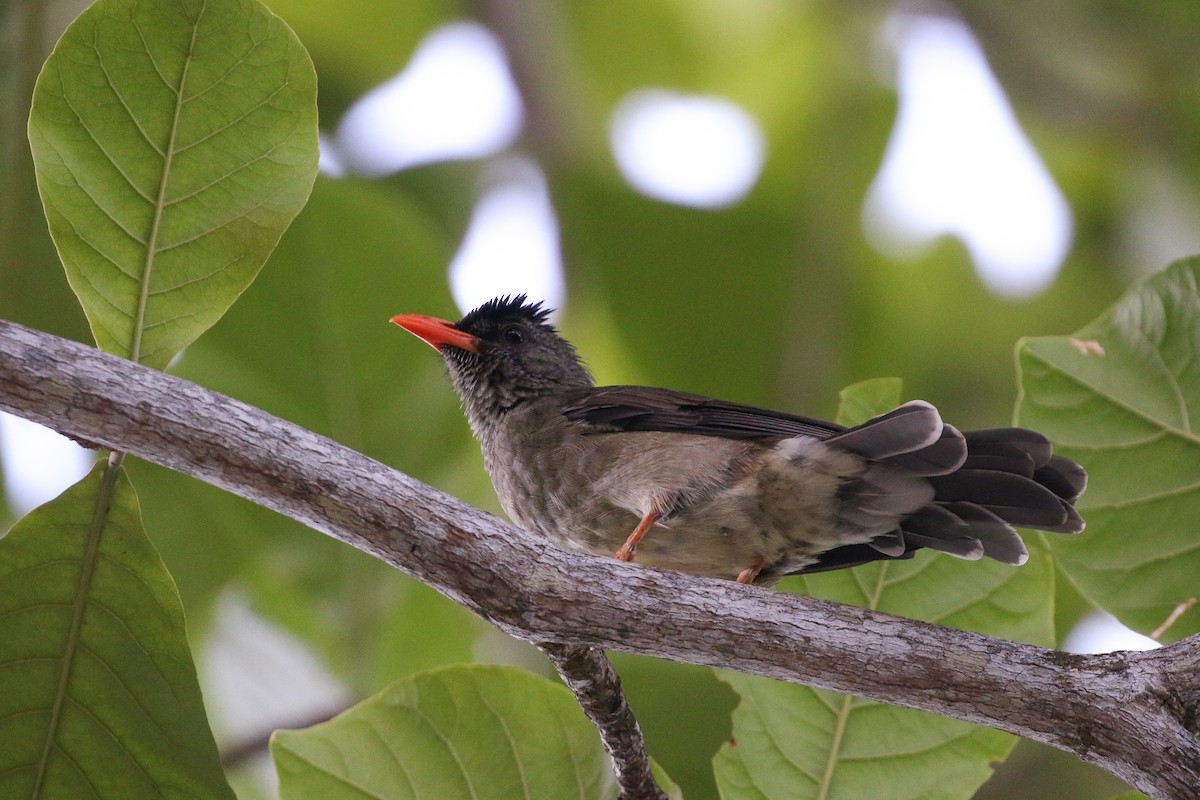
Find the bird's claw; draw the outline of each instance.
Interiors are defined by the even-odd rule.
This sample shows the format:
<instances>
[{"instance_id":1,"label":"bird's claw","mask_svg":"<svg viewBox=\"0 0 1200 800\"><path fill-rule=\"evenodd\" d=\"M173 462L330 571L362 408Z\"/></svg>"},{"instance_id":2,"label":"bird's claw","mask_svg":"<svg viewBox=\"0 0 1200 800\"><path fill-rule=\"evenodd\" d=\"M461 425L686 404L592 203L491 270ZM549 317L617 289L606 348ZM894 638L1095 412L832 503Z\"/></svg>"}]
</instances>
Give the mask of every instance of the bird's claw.
<instances>
[{"instance_id":1,"label":"bird's claw","mask_svg":"<svg viewBox=\"0 0 1200 800\"><path fill-rule=\"evenodd\" d=\"M749 585L754 583L761 571L765 565L765 559L760 557L755 560L753 565L741 571L736 579L737 583Z\"/></svg>"}]
</instances>

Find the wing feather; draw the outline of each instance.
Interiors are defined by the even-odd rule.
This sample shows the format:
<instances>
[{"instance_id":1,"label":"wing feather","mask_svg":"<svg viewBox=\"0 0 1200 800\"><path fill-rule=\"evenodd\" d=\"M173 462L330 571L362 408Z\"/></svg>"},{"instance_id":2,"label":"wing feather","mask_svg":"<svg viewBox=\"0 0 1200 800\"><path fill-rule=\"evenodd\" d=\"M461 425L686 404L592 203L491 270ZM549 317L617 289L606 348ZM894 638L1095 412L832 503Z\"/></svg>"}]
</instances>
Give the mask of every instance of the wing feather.
<instances>
[{"instance_id":1,"label":"wing feather","mask_svg":"<svg viewBox=\"0 0 1200 800\"><path fill-rule=\"evenodd\" d=\"M843 426L813 418L717 400L703 396L663 389L635 386L608 386L588 390L567 401L563 414L570 420L584 422L604 432L627 431L652 431L684 433L740 440L779 439L802 435L825 439L845 430Z\"/></svg>"}]
</instances>

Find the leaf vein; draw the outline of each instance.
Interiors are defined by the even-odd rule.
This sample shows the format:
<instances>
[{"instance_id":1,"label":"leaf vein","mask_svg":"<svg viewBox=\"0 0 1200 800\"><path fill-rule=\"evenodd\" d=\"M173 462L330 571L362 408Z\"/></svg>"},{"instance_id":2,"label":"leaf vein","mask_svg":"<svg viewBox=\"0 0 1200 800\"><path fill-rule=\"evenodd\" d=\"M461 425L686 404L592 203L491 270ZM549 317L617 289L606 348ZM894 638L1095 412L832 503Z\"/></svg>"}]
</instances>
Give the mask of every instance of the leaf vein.
<instances>
[{"instance_id":1,"label":"leaf vein","mask_svg":"<svg viewBox=\"0 0 1200 800\"><path fill-rule=\"evenodd\" d=\"M137 195L150 204L154 200L142 191L125 171L122 166L109 152L95 135L88 123L76 107L69 96L64 95L64 100L67 106L74 115L79 124L80 129L86 133L89 139L96 147L106 160ZM95 203L95 199L84 184L76 179L76 186L88 193L88 197ZM111 219L112 217L97 203L97 207ZM73 176L78 177L79 172L72 170Z\"/></svg>"},{"instance_id":2,"label":"leaf vein","mask_svg":"<svg viewBox=\"0 0 1200 800\"><path fill-rule=\"evenodd\" d=\"M104 56L104 51L93 44L100 70L109 89L139 133L143 141L161 158L165 158L163 151L153 140L143 125L142 121L128 102L113 79L105 63ZM146 200L151 199L143 195Z\"/></svg>"},{"instance_id":3,"label":"leaf vein","mask_svg":"<svg viewBox=\"0 0 1200 800\"><path fill-rule=\"evenodd\" d=\"M120 736L101 718L87 706L75 698L68 695L68 699L73 707L92 720L97 727L105 732L118 746L118 750L127 756L129 762L135 765L150 786L155 786L156 782L144 764L122 745Z\"/></svg>"},{"instance_id":4,"label":"leaf vein","mask_svg":"<svg viewBox=\"0 0 1200 800\"><path fill-rule=\"evenodd\" d=\"M177 156L207 142L221 133L243 122L255 112L265 106L270 105L273 100L289 86L285 83L274 89L264 98L254 105L247 108L239 115L194 141L182 146L175 151Z\"/></svg>"},{"instance_id":5,"label":"leaf vein","mask_svg":"<svg viewBox=\"0 0 1200 800\"><path fill-rule=\"evenodd\" d=\"M1200 489L1200 478L1198 480L1180 485L1163 491L1141 495L1117 502L1111 502L1098 505L1089 504L1083 507L1085 511L1108 510L1124 510L1148 503L1155 502L1192 493Z\"/></svg>"},{"instance_id":6,"label":"leaf vein","mask_svg":"<svg viewBox=\"0 0 1200 800\"><path fill-rule=\"evenodd\" d=\"M503 715L492 706L484 692L475 686L475 692L481 705L491 713L498 723L507 743L521 783L523 797L531 798L529 781L514 738Z\"/></svg>"},{"instance_id":7,"label":"leaf vein","mask_svg":"<svg viewBox=\"0 0 1200 800\"><path fill-rule=\"evenodd\" d=\"M1036 351L1030 350L1030 357L1038 359L1044 366L1114 406L1124 409L1140 419L1160 428L1166 433L1183 439L1194 444L1200 445L1200 435L1191 432L1166 423L1151 416L1146 412L1086 382L1078 376L1060 367Z\"/></svg>"},{"instance_id":8,"label":"leaf vein","mask_svg":"<svg viewBox=\"0 0 1200 800\"><path fill-rule=\"evenodd\" d=\"M264 160L268 160L275 151L279 149L282 143L275 143L270 149L237 165L223 174L215 177L208 182L185 193L164 202L164 208L169 208L197 196L210 188L227 180ZM183 240L161 248L160 253L171 248L193 240L228 224L226 222L202 232L191 238ZM260 203L244 212L240 212L235 208L231 210L235 217L240 217L244 213L248 213L262 207L264 203Z\"/></svg>"}]
</instances>

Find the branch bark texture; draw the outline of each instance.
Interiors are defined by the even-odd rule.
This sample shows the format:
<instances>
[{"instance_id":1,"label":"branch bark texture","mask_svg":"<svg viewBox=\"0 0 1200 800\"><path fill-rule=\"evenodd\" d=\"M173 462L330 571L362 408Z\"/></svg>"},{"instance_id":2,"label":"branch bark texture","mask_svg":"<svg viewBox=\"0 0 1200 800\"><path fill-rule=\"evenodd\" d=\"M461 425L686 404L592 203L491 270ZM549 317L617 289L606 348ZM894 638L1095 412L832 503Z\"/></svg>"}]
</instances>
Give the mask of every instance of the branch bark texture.
<instances>
[{"instance_id":1,"label":"branch bark texture","mask_svg":"<svg viewBox=\"0 0 1200 800\"><path fill-rule=\"evenodd\" d=\"M563 680L576 696L586 714L600 732L603 743L613 763L623 800L669 800L653 778L642 733L629 706L616 671L601 649L595 647L563 644L556 642L542 642L537 645L554 664Z\"/></svg>"},{"instance_id":2,"label":"branch bark texture","mask_svg":"<svg viewBox=\"0 0 1200 800\"><path fill-rule=\"evenodd\" d=\"M508 633L527 640L614 649L723 668L845 692L994 727L1055 746L1105 768L1154 798L1178 800L1200 796L1200 636L1151 652L1073 655L779 592L696 577L566 552L337 443L202 387L50 335L0 321L0 407L74 436L130 453L199 478L293 518L392 564L482 615Z\"/></svg>"}]
</instances>

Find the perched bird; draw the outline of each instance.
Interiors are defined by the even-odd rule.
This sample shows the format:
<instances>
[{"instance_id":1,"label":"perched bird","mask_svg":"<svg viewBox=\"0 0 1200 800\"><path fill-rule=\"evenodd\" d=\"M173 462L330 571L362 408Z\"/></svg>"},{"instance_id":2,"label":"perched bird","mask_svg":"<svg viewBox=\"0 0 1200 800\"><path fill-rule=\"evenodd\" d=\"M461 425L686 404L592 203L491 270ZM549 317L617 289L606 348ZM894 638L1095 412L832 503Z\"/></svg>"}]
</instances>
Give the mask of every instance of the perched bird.
<instances>
[{"instance_id":1,"label":"perched bird","mask_svg":"<svg viewBox=\"0 0 1200 800\"><path fill-rule=\"evenodd\" d=\"M515 523L561 544L592 553L746 583L770 583L785 575L843 568L878 560L910 558L922 546L969 560L986 556L1017 566L1029 556L1014 525L1062 533L1080 532L1085 525L1073 505L1086 486L1086 472L1073 461L1053 454L1045 436L1019 427L962 432L943 422L935 407L918 399L855 427L663 389L637 386L597 386L572 346L547 322L548 310L522 295L494 298L455 322L405 313L390 320L432 345L443 356L503 507Z\"/></svg>"}]
</instances>

